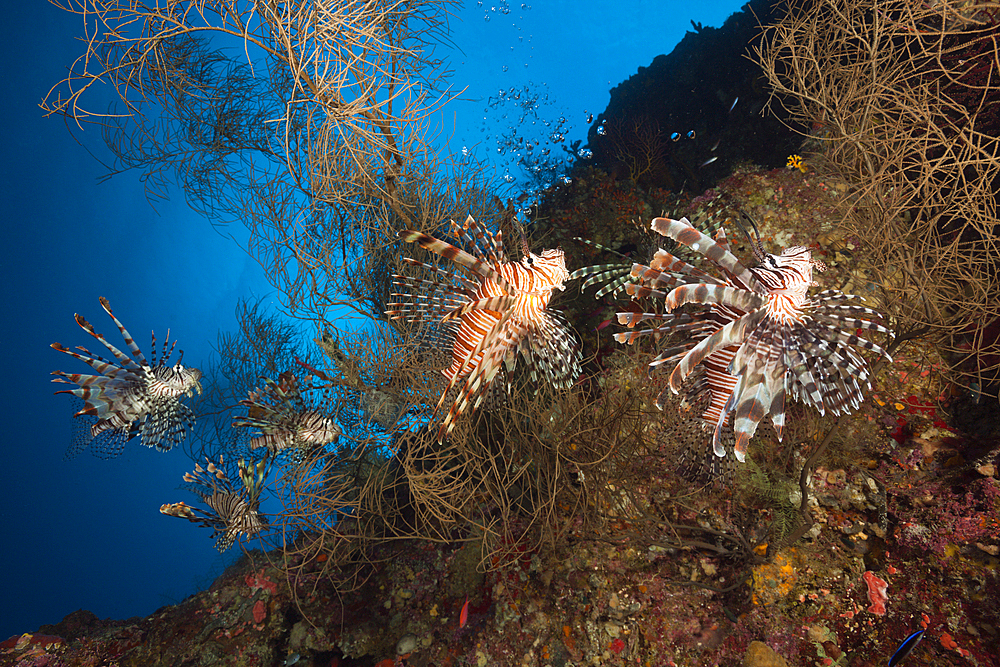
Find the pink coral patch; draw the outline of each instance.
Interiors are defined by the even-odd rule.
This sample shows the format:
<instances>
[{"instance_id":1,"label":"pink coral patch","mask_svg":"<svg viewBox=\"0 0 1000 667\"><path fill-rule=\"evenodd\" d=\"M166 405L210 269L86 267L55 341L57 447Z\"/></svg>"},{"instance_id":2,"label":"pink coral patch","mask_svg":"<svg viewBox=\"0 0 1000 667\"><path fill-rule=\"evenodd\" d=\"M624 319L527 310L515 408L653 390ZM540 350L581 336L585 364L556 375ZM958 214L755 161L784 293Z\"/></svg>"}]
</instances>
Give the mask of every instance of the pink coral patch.
<instances>
[{"instance_id":1,"label":"pink coral patch","mask_svg":"<svg viewBox=\"0 0 1000 667\"><path fill-rule=\"evenodd\" d=\"M868 589L868 597L871 605L868 609L869 612L880 616L884 616L886 612L887 592L887 582L881 579L869 570L863 573L863 577Z\"/></svg>"},{"instance_id":2,"label":"pink coral patch","mask_svg":"<svg viewBox=\"0 0 1000 667\"><path fill-rule=\"evenodd\" d=\"M273 595L277 593L277 585L266 577L262 568L259 572L252 574L246 576L245 581L252 591L260 589L266 590Z\"/></svg>"},{"instance_id":3,"label":"pink coral patch","mask_svg":"<svg viewBox=\"0 0 1000 667\"><path fill-rule=\"evenodd\" d=\"M263 601L258 600L253 607L253 615L254 623L260 624L266 617L266 607Z\"/></svg>"}]
</instances>

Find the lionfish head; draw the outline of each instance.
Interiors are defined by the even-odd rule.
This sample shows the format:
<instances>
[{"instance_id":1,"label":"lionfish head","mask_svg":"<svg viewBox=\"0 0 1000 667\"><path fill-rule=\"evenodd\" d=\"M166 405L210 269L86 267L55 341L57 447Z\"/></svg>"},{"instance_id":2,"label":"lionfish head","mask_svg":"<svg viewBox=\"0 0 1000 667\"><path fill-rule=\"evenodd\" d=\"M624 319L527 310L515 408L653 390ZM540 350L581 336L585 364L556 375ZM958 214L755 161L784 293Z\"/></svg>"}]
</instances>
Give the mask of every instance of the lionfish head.
<instances>
[{"instance_id":1,"label":"lionfish head","mask_svg":"<svg viewBox=\"0 0 1000 667\"><path fill-rule=\"evenodd\" d=\"M540 255L527 251L520 263L527 269L542 277L549 288L565 289L564 282L569 279L570 275L566 267L564 252L561 248L544 250Z\"/></svg>"},{"instance_id":2,"label":"lionfish head","mask_svg":"<svg viewBox=\"0 0 1000 667\"><path fill-rule=\"evenodd\" d=\"M324 445L333 442L343 433L340 427L329 417L315 410L311 410L302 414L299 419L298 430L297 434L300 439L310 444Z\"/></svg>"},{"instance_id":3,"label":"lionfish head","mask_svg":"<svg viewBox=\"0 0 1000 667\"><path fill-rule=\"evenodd\" d=\"M823 271L826 267L823 262L813 259L809 248L802 246L793 246L784 249L780 255L765 253L760 257L760 262L753 270L754 274L771 290L775 292L802 292L803 296L808 287L815 285L812 278L813 270Z\"/></svg>"},{"instance_id":4,"label":"lionfish head","mask_svg":"<svg viewBox=\"0 0 1000 667\"><path fill-rule=\"evenodd\" d=\"M183 395L193 396L196 391L199 395L203 391L200 382L202 375L201 369L186 367L179 362L171 366L157 366L147 369L148 391L155 396L164 397L179 397Z\"/></svg>"},{"instance_id":5,"label":"lionfish head","mask_svg":"<svg viewBox=\"0 0 1000 667\"><path fill-rule=\"evenodd\" d=\"M183 379L183 383L186 388L185 393L189 396L193 396L196 391L199 395L203 392L200 380L203 374L201 370L197 368L182 368L181 372Z\"/></svg>"}]
</instances>

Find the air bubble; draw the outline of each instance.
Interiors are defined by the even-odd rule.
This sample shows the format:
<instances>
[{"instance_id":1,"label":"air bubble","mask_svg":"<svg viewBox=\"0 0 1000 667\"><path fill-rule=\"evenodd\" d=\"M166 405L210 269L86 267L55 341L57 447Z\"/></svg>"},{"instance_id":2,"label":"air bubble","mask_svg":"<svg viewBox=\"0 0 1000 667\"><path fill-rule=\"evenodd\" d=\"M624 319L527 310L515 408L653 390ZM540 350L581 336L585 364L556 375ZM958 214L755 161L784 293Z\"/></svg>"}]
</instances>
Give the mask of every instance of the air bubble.
<instances>
[{"instance_id":1,"label":"air bubble","mask_svg":"<svg viewBox=\"0 0 1000 667\"><path fill-rule=\"evenodd\" d=\"M606 131L604 126L602 125L601 125L597 127L597 134L602 136L606 135Z\"/></svg>"},{"instance_id":2,"label":"air bubble","mask_svg":"<svg viewBox=\"0 0 1000 667\"><path fill-rule=\"evenodd\" d=\"M583 159L590 159L593 155L592 150L585 148L581 148L578 152L578 156Z\"/></svg>"}]
</instances>

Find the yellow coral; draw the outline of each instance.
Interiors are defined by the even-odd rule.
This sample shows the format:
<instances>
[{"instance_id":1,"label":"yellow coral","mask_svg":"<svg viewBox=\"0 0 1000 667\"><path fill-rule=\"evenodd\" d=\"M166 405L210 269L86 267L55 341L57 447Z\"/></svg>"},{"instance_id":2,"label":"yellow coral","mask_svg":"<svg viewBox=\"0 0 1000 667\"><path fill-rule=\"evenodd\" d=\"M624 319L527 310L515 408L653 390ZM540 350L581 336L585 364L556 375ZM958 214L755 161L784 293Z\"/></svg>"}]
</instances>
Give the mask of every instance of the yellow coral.
<instances>
[{"instance_id":1,"label":"yellow coral","mask_svg":"<svg viewBox=\"0 0 1000 667\"><path fill-rule=\"evenodd\" d=\"M807 168L801 156L794 154L789 156L786 164L787 168L791 169L795 168L799 169L802 173L806 172Z\"/></svg>"},{"instance_id":2,"label":"yellow coral","mask_svg":"<svg viewBox=\"0 0 1000 667\"><path fill-rule=\"evenodd\" d=\"M791 559L782 553L778 553L774 558L772 562L759 565L752 572L754 587L753 604L767 606L780 600L790 593L797 580L797 572ZM789 556L794 557L794 550L790 550Z\"/></svg>"}]
</instances>

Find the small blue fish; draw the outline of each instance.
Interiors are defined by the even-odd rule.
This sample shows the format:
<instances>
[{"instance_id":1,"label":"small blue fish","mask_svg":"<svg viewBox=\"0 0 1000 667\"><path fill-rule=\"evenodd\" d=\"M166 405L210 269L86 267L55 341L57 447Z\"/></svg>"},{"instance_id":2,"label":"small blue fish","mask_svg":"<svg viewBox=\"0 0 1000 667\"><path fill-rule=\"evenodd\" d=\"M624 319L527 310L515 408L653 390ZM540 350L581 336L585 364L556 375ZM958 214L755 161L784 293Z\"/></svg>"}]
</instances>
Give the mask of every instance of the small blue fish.
<instances>
[{"instance_id":1,"label":"small blue fish","mask_svg":"<svg viewBox=\"0 0 1000 667\"><path fill-rule=\"evenodd\" d=\"M888 667L894 667L902 662L915 648L920 642L924 634L925 630L922 629L911 634L902 642L888 662Z\"/></svg>"},{"instance_id":2,"label":"small blue fish","mask_svg":"<svg viewBox=\"0 0 1000 667\"><path fill-rule=\"evenodd\" d=\"M729 110L729 113L731 113L735 107L739 99L738 95L733 101Z\"/></svg>"},{"instance_id":3,"label":"small blue fish","mask_svg":"<svg viewBox=\"0 0 1000 667\"><path fill-rule=\"evenodd\" d=\"M718 159L718 156L714 156L709 159L703 162L699 167L703 167L714 162Z\"/></svg>"}]
</instances>

